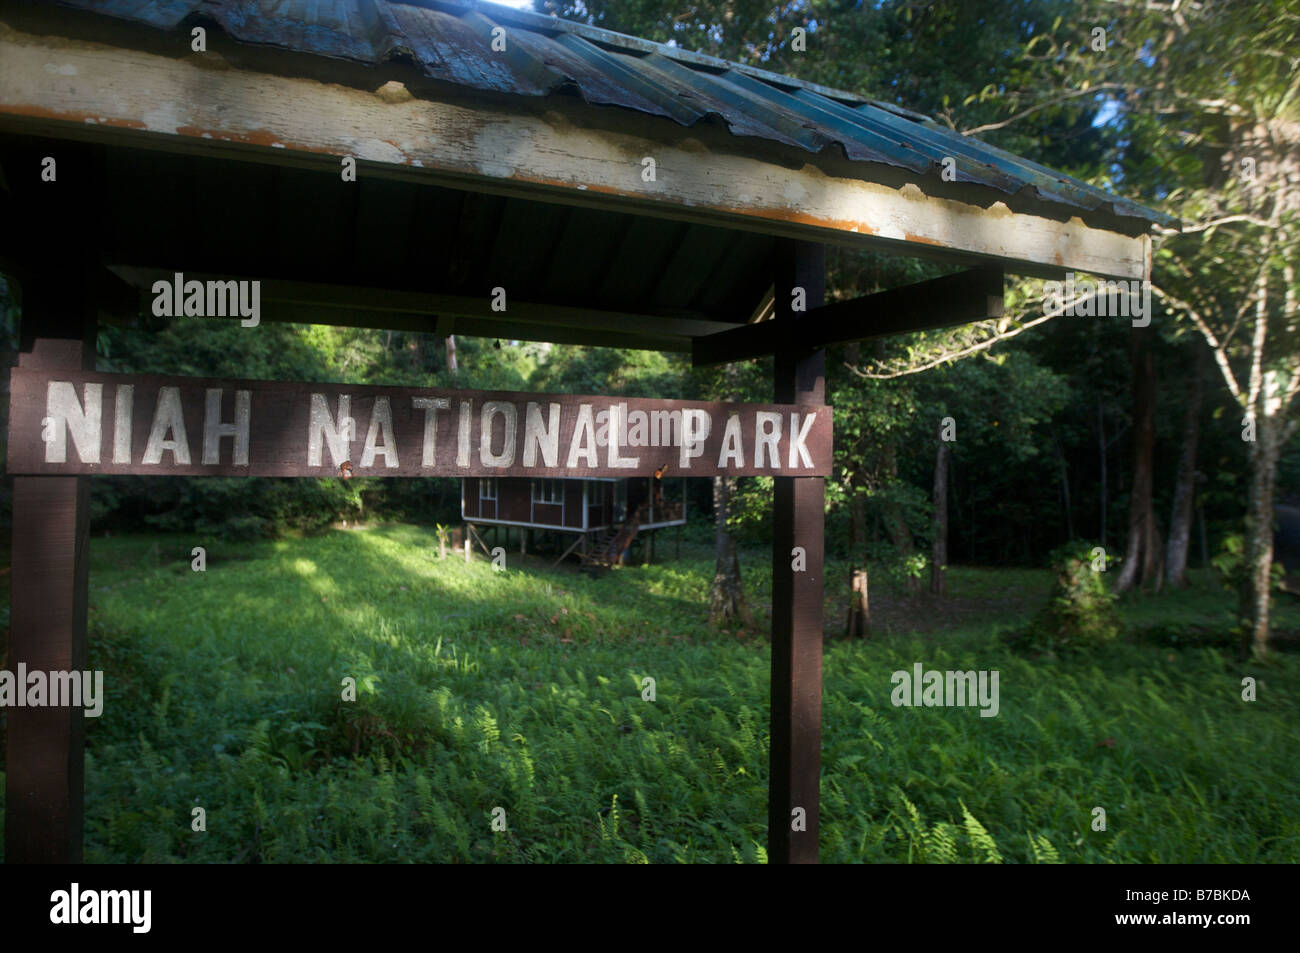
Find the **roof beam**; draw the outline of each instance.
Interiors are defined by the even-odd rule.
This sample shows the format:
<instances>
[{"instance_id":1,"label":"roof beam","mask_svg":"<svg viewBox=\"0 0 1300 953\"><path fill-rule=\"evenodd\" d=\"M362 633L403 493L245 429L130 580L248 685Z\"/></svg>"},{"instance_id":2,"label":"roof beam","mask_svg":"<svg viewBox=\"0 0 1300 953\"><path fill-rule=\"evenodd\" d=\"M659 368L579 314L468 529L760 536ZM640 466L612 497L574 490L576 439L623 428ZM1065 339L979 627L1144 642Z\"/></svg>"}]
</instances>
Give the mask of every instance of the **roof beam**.
<instances>
[{"instance_id":1,"label":"roof beam","mask_svg":"<svg viewBox=\"0 0 1300 953\"><path fill-rule=\"evenodd\" d=\"M260 278L261 318L268 321L378 328L462 335L683 352L689 352L693 337L716 334L735 325L701 318L594 310L587 308L507 299L505 312L492 311L490 297L431 293ZM173 282L175 271L126 265L113 265L110 270L148 297L155 281ZM185 281L232 280L239 276L185 271Z\"/></svg>"},{"instance_id":2,"label":"roof beam","mask_svg":"<svg viewBox=\"0 0 1300 953\"><path fill-rule=\"evenodd\" d=\"M692 349L693 366L704 366L883 336L948 327L1001 316L1003 312L1003 274L998 268L979 268L815 308L793 326L784 321L764 321L694 339Z\"/></svg>"},{"instance_id":3,"label":"roof beam","mask_svg":"<svg viewBox=\"0 0 1300 953\"><path fill-rule=\"evenodd\" d=\"M91 42L65 43L56 38L11 29L0 34L0 128L212 155L220 153L282 164L303 163L337 172L341 155L357 158L362 175L383 175L634 214L650 215L817 242L853 245L909 255L938 255L969 264L1002 264L1008 272L1058 278L1071 270L1120 279L1143 279L1147 258L1146 236L1115 231L1074 215L1063 221L984 187L949 185L945 194L898 169L761 143L702 125L686 129L667 119L546 98L543 102L430 89L405 102L387 102L365 88L241 68L215 69L194 59ZM642 157L656 160L655 181L642 180ZM176 89L204 89L204 96L176 97ZM45 81L57 67L59 83Z\"/></svg>"}]
</instances>

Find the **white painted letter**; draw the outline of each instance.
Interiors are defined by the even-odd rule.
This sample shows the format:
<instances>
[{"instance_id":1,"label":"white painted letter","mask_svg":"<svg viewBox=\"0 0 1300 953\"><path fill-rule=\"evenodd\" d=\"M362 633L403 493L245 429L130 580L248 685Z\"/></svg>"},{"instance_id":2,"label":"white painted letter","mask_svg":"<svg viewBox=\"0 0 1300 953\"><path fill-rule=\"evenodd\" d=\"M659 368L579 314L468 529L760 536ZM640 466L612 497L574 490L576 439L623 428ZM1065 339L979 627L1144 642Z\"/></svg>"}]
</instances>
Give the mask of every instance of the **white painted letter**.
<instances>
[{"instance_id":1,"label":"white painted letter","mask_svg":"<svg viewBox=\"0 0 1300 953\"><path fill-rule=\"evenodd\" d=\"M84 463L100 463L102 407L102 383L86 383L84 387L85 407L78 400L72 382L50 380L47 385L47 416L54 418L55 426L51 438L45 445L45 462L66 463L66 432L71 431L79 459Z\"/></svg>"},{"instance_id":2,"label":"white painted letter","mask_svg":"<svg viewBox=\"0 0 1300 953\"><path fill-rule=\"evenodd\" d=\"M800 428L799 413L791 413L791 440L788 461L789 468L793 469L799 466L806 468L813 468L813 463L804 443L808 436L812 425L816 417L815 411L806 416Z\"/></svg>"},{"instance_id":3,"label":"white painted letter","mask_svg":"<svg viewBox=\"0 0 1300 953\"><path fill-rule=\"evenodd\" d=\"M778 445L782 430L782 419L780 413L759 411L756 413L755 454L755 467L760 468L766 466L774 468L779 466ZM764 463L765 452L768 462Z\"/></svg>"},{"instance_id":4,"label":"white painted letter","mask_svg":"<svg viewBox=\"0 0 1300 953\"><path fill-rule=\"evenodd\" d=\"M202 463L208 465L219 464L219 442L222 437L234 437L234 442L232 463L237 466L248 466L251 393L246 390L236 390L235 395L235 419L233 424L222 424L221 419L222 389L206 389L206 396Z\"/></svg>"},{"instance_id":5,"label":"white painted letter","mask_svg":"<svg viewBox=\"0 0 1300 953\"><path fill-rule=\"evenodd\" d=\"M702 456L704 452L704 444L710 434L712 424L709 412L701 409L687 409L682 412L682 437L679 458L682 469L689 469L691 459Z\"/></svg>"},{"instance_id":6,"label":"white painted letter","mask_svg":"<svg viewBox=\"0 0 1300 953\"><path fill-rule=\"evenodd\" d=\"M350 459L350 442L355 436L355 429L350 414L350 395L338 395L338 420L331 416L325 395L313 393L311 397L309 432L308 466L322 466L322 443L327 440L334 468Z\"/></svg>"},{"instance_id":7,"label":"white painted letter","mask_svg":"<svg viewBox=\"0 0 1300 953\"><path fill-rule=\"evenodd\" d=\"M493 467L508 467L514 464L516 446L517 409L511 401L487 401L482 405L480 427L480 459L483 465ZM491 447L492 441L493 417L497 414L503 415L504 423L504 434L503 447L500 454L493 454Z\"/></svg>"},{"instance_id":8,"label":"white painted letter","mask_svg":"<svg viewBox=\"0 0 1300 953\"><path fill-rule=\"evenodd\" d=\"M595 441L594 419L592 404L580 404L567 462L567 468L577 468L579 456L586 458L588 467L599 467L598 453Z\"/></svg>"},{"instance_id":9,"label":"white painted letter","mask_svg":"<svg viewBox=\"0 0 1300 953\"><path fill-rule=\"evenodd\" d=\"M159 465L164 451L172 450L175 465L189 466L191 461L178 387L160 387L158 401L150 434L142 462L147 465ZM173 434L172 439L166 439L169 432Z\"/></svg>"},{"instance_id":10,"label":"white painted letter","mask_svg":"<svg viewBox=\"0 0 1300 953\"><path fill-rule=\"evenodd\" d=\"M553 467L557 466L558 454L560 403L549 403L548 408L549 423L544 426L539 404L530 401L526 407L523 465L527 467L535 467L539 450L542 457L544 466Z\"/></svg>"},{"instance_id":11,"label":"white painted letter","mask_svg":"<svg viewBox=\"0 0 1300 953\"><path fill-rule=\"evenodd\" d=\"M372 467L377 455L384 455L386 468L397 468L399 464L392 423L390 399L385 396L375 397L371 419L359 467ZM383 445L377 445L376 438L382 435Z\"/></svg>"},{"instance_id":12,"label":"white painted letter","mask_svg":"<svg viewBox=\"0 0 1300 953\"><path fill-rule=\"evenodd\" d=\"M436 417L436 410L445 410L449 408L449 400L445 398L429 398L415 397L412 402L413 408L425 411L424 435L422 457L422 467L429 468L435 466L436 441L437 424Z\"/></svg>"}]
</instances>

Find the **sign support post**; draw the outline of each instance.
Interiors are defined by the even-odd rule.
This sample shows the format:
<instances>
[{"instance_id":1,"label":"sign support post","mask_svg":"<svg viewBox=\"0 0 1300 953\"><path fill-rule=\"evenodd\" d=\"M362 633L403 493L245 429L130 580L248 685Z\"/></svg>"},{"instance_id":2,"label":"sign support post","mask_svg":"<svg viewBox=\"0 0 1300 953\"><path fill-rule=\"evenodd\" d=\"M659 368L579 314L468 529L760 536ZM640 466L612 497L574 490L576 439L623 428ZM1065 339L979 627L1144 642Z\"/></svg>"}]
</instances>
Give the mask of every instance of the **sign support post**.
<instances>
[{"instance_id":1,"label":"sign support post","mask_svg":"<svg viewBox=\"0 0 1300 953\"><path fill-rule=\"evenodd\" d=\"M823 477L775 477L772 600L771 710L768 863L814 863L818 862L825 488ZM775 321L795 323L808 311L821 306L824 298L824 247L807 242L781 242L775 264ZM820 349L798 352L786 351L775 355L774 398L778 403L822 405L825 394L825 351Z\"/></svg>"},{"instance_id":2,"label":"sign support post","mask_svg":"<svg viewBox=\"0 0 1300 953\"><path fill-rule=\"evenodd\" d=\"M8 668L13 670L81 672L87 668L87 635L89 480L86 476L14 476L13 497L11 622ZM5 858L7 863L81 863L82 853L85 710L80 707L8 707L7 711ZM96 325L84 276L38 274L22 285L23 307L19 368L35 370L94 369Z\"/></svg>"}]
</instances>

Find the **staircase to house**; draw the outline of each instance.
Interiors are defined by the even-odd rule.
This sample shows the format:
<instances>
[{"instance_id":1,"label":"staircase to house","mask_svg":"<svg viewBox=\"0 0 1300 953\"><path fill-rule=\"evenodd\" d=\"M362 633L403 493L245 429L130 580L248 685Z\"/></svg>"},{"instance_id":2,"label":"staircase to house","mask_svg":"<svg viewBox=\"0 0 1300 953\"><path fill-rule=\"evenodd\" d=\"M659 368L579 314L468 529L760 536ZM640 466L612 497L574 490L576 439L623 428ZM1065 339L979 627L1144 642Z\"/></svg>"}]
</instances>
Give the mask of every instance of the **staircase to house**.
<instances>
[{"instance_id":1,"label":"staircase to house","mask_svg":"<svg viewBox=\"0 0 1300 953\"><path fill-rule=\"evenodd\" d=\"M619 562L619 557L630 545L639 531L640 525L648 512L649 502L641 504L619 527L610 530L581 556L584 567L598 573L606 571Z\"/></svg>"}]
</instances>

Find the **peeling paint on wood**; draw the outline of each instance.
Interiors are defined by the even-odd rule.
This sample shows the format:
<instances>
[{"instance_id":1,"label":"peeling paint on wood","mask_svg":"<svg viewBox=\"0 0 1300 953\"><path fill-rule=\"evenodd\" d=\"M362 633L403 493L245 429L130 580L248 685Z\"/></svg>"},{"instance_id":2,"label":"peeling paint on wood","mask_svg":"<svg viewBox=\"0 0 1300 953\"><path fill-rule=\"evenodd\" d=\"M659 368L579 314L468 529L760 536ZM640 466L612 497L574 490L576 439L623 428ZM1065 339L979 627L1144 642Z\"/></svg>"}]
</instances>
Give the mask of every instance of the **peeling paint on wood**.
<instances>
[{"instance_id":1,"label":"peeling paint on wood","mask_svg":"<svg viewBox=\"0 0 1300 953\"><path fill-rule=\"evenodd\" d=\"M0 39L0 126L10 117L31 117L136 129L174 138L209 139L334 156L354 155L380 164L421 169L483 183L510 182L553 200L599 192L615 208L836 242L887 238L903 252L909 246L938 247L1035 267L1058 266L1110 277L1141 278L1144 265L1142 238L1024 213L994 219L981 206L926 194L912 184L901 188L825 172L810 163L794 169L742 153L734 140L720 141L697 129L684 138L671 120L649 117L631 132L599 127L602 111L588 107L519 112L484 103L420 100L380 105L373 91L242 70L201 70L186 60L109 47L46 46L43 38L8 33ZM77 74L50 85L43 65L51 60L76 67ZM639 161L648 154L657 160L657 182L642 182ZM205 89L202 98L177 95L198 85ZM658 134L676 128L673 138Z\"/></svg>"}]
</instances>

